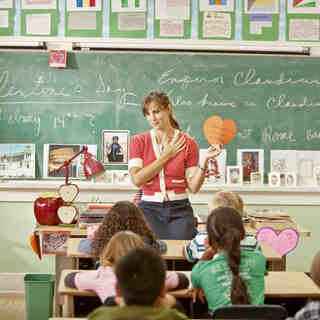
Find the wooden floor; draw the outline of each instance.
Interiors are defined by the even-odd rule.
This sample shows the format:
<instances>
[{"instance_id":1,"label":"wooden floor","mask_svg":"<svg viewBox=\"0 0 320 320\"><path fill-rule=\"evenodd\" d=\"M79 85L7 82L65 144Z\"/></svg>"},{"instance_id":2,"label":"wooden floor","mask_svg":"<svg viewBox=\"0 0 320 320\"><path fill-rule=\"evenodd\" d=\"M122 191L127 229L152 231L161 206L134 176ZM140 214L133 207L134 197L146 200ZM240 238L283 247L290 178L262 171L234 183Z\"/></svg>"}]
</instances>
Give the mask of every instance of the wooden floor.
<instances>
[{"instance_id":1,"label":"wooden floor","mask_svg":"<svg viewBox=\"0 0 320 320\"><path fill-rule=\"evenodd\" d=\"M25 320L26 318L25 307L25 298L23 293L1 293L0 291L0 319L3 320Z\"/></svg>"}]
</instances>

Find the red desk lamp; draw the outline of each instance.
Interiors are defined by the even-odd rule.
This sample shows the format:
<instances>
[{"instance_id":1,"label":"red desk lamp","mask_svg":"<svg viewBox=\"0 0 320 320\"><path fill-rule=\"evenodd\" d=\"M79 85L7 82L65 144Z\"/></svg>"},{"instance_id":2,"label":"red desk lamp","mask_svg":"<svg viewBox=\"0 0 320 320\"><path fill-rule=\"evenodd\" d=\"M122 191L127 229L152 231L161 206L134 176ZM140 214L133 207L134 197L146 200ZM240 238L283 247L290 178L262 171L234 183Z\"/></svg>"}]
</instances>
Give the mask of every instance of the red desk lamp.
<instances>
[{"instance_id":1,"label":"red desk lamp","mask_svg":"<svg viewBox=\"0 0 320 320\"><path fill-rule=\"evenodd\" d=\"M55 172L59 172L64 167L66 171L65 178L65 184L60 186L58 192L61 197L68 205L64 205L59 208L57 214L61 222L66 224L70 224L76 222L77 213L77 209L72 204L79 192L79 187L75 184L70 184L68 180L69 178L69 166L73 160L79 156L80 154L84 153L84 159L83 168L85 176L88 179L98 176L104 172L104 167L92 154L88 152L88 147L83 145L82 149L71 158L63 163Z\"/></svg>"}]
</instances>

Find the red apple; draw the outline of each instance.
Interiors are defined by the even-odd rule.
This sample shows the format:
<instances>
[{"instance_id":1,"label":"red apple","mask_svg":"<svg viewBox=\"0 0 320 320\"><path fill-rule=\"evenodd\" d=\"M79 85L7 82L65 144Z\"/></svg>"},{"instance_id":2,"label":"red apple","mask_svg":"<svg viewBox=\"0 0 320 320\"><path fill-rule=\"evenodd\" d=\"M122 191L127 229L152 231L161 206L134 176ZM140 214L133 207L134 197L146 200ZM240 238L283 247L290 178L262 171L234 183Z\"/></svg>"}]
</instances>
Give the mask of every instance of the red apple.
<instances>
[{"instance_id":1,"label":"red apple","mask_svg":"<svg viewBox=\"0 0 320 320\"><path fill-rule=\"evenodd\" d=\"M43 195L45 196L41 196L34 201L34 214L37 221L40 225L58 225L59 223L59 219L57 213L59 207L63 205L64 201L61 197L56 197L52 196L50 197Z\"/></svg>"}]
</instances>

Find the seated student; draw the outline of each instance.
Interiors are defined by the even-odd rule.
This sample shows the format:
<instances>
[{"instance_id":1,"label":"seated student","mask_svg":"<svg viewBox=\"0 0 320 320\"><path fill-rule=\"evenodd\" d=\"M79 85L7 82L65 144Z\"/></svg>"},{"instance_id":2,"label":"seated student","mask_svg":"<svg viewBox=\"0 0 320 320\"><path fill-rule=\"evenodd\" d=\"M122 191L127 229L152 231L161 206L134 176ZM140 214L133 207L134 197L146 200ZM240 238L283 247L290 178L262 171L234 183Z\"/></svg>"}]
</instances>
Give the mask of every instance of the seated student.
<instances>
[{"instance_id":1,"label":"seated student","mask_svg":"<svg viewBox=\"0 0 320 320\"><path fill-rule=\"evenodd\" d=\"M225 206L233 208L238 211L238 212L242 218L244 215L244 206L243 201L239 194L235 192L222 191L215 193L212 199L208 204L209 212L216 208L220 206ZM207 232L199 232L190 242L185 245L183 249L183 253L186 258L189 262L195 262L200 259L205 251L206 247L207 236ZM241 248L247 248L256 249L260 246L256 240L255 236L246 233L246 237L241 242Z\"/></svg>"},{"instance_id":2,"label":"seated student","mask_svg":"<svg viewBox=\"0 0 320 320\"><path fill-rule=\"evenodd\" d=\"M105 319L112 320L125 318L129 315L131 319L145 319L149 320L153 319L162 320L184 320L188 319L185 315L171 308L175 303L175 298L166 293L165 279L166 277L166 267L164 262L160 255L153 249L149 248L139 248L132 251L118 261L115 267L115 272L117 280L116 288L117 296L116 300L119 306L109 307L102 307L98 308L89 314L88 320L103 320Z\"/></svg>"},{"instance_id":3,"label":"seated student","mask_svg":"<svg viewBox=\"0 0 320 320\"><path fill-rule=\"evenodd\" d=\"M146 247L145 243L140 236L130 231L122 231L115 234L106 245L100 257L100 262L101 266L96 270L80 272L73 272L67 275L65 279L65 285L69 287L76 288L80 290L92 290L98 295L102 303L110 296L115 296L115 287L116 279L113 268L116 262L123 256L133 249ZM179 273L172 271L167 271L166 276L165 283L167 290L180 289L188 287L189 283L188 278L183 273Z\"/></svg>"},{"instance_id":4,"label":"seated student","mask_svg":"<svg viewBox=\"0 0 320 320\"><path fill-rule=\"evenodd\" d=\"M129 201L119 201L113 205L109 212L105 215L101 224L94 234L92 239L88 238L80 240L78 251L86 253L92 253L96 260L102 252L104 247L115 233L127 230L131 231L141 236L148 245L157 249L162 253L166 251L167 247L165 242L157 240L155 236L144 217L140 209L133 203Z\"/></svg>"},{"instance_id":5,"label":"seated student","mask_svg":"<svg viewBox=\"0 0 320 320\"><path fill-rule=\"evenodd\" d=\"M256 250L240 248L240 243L245 237L245 231L241 217L235 209L228 207L218 207L212 211L208 218L207 222L208 242L209 248L193 268L191 274L191 280L194 291L194 301L197 294L201 300L204 295L208 304L209 315L218 307L234 304L253 304L258 305L264 303L264 276L266 268L266 260L260 250Z\"/></svg>"},{"instance_id":6,"label":"seated student","mask_svg":"<svg viewBox=\"0 0 320 320\"><path fill-rule=\"evenodd\" d=\"M320 300L318 299L316 300L312 300L307 303L305 307L304 307L295 314L294 318L289 318L287 319L302 320L316 320L320 319ZM312 262L311 269L311 278L320 289L320 250L319 250L314 257Z\"/></svg>"}]
</instances>

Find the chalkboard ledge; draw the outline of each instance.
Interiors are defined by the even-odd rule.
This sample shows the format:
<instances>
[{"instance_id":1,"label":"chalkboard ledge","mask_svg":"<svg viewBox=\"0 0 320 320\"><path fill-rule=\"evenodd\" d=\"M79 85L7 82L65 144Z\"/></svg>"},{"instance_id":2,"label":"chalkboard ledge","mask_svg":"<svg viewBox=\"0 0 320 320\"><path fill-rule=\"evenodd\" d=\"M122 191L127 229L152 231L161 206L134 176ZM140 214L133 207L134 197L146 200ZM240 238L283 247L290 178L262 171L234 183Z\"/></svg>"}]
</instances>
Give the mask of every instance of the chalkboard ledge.
<instances>
[{"instance_id":1,"label":"chalkboard ledge","mask_svg":"<svg viewBox=\"0 0 320 320\"><path fill-rule=\"evenodd\" d=\"M190 200L192 204L201 204L206 205L214 193L220 190L237 191L248 205L320 205L320 198L319 196L320 188L316 187L285 187L277 188L266 185L258 186L252 186L248 185L238 186L220 185L222 186L205 186L196 194L190 194ZM32 202L40 195L47 192L57 192L59 186L65 182L62 180L56 180L52 181L44 180L23 180L19 181L6 181L0 184L0 202ZM97 199L103 202L114 202L122 200L133 200L137 190L136 186L122 185L111 185L82 181L72 181L69 183L74 183L78 185L80 192L75 202L87 203Z\"/></svg>"}]
</instances>

